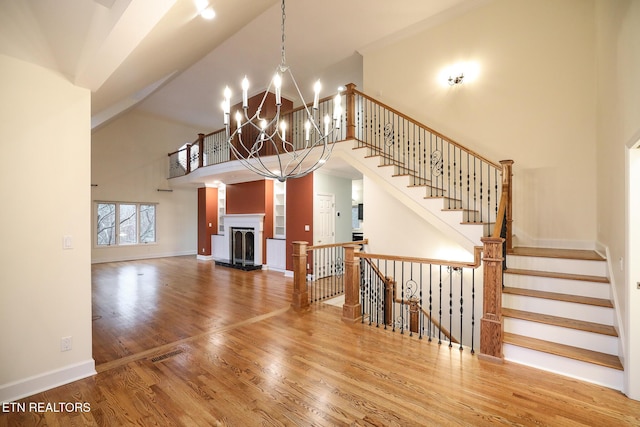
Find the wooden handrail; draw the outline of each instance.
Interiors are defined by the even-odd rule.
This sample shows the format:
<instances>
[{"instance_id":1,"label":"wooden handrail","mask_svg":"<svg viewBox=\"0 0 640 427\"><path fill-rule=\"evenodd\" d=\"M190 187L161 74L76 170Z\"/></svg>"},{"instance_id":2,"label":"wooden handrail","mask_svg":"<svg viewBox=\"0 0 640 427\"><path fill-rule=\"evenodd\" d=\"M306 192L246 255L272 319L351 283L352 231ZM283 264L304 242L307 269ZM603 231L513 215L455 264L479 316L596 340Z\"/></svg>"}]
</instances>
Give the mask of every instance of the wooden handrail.
<instances>
[{"instance_id":1,"label":"wooden handrail","mask_svg":"<svg viewBox=\"0 0 640 427\"><path fill-rule=\"evenodd\" d=\"M393 261L401 261L417 263L428 264L465 268L478 268L481 264L481 256L483 248L482 246L476 246L474 249L474 262L461 262L436 259L423 258L400 256L378 254L374 254L359 252L353 256L360 258L377 259Z\"/></svg>"},{"instance_id":2,"label":"wooden handrail","mask_svg":"<svg viewBox=\"0 0 640 427\"><path fill-rule=\"evenodd\" d=\"M430 314L423 308L421 304L417 303L417 305L421 311L434 326L443 333L443 335L453 343L459 344L459 342L456 338L452 336L450 332L436 320L434 320ZM412 303L410 299L403 300L397 297L396 288L396 282L391 278L389 277L385 279L392 280L393 284L393 288L394 302L404 305L408 305Z\"/></svg>"},{"instance_id":3,"label":"wooden handrail","mask_svg":"<svg viewBox=\"0 0 640 427\"><path fill-rule=\"evenodd\" d=\"M316 249L321 249L337 247L342 247L346 245L357 245L368 244L368 239L362 239L364 240L339 243L327 244L323 245L309 246L307 247L307 251L310 251Z\"/></svg>"},{"instance_id":4,"label":"wooden handrail","mask_svg":"<svg viewBox=\"0 0 640 427\"><path fill-rule=\"evenodd\" d=\"M381 106L408 121L422 128L439 137L462 150L483 161L493 166L497 169L501 169L501 165L486 158L474 151L467 148L450 138L420 122L373 98L355 89L354 88L353 93L357 94L368 100Z\"/></svg>"}]
</instances>

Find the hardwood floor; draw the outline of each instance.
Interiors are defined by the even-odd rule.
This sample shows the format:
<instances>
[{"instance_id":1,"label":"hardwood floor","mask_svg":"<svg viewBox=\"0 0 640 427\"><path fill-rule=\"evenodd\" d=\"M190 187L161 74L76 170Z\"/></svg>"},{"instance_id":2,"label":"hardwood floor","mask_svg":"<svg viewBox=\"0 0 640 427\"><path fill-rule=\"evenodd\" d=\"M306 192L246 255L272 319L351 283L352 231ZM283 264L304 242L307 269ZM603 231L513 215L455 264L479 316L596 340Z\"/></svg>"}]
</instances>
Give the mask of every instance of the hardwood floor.
<instances>
[{"instance_id":1,"label":"hardwood floor","mask_svg":"<svg viewBox=\"0 0 640 427\"><path fill-rule=\"evenodd\" d=\"M320 303L302 315L289 309L292 282L280 273L236 271L197 261L192 256L163 259L93 265L94 325L94 356L99 374L25 399L17 403L44 402L87 402L91 410L87 412L0 412L0 426L70 425L253 426L261 425L372 426L508 425L587 426L640 426L640 404L613 390L510 363L492 364L464 351L358 323L349 325L341 321L341 308Z\"/></svg>"}]
</instances>

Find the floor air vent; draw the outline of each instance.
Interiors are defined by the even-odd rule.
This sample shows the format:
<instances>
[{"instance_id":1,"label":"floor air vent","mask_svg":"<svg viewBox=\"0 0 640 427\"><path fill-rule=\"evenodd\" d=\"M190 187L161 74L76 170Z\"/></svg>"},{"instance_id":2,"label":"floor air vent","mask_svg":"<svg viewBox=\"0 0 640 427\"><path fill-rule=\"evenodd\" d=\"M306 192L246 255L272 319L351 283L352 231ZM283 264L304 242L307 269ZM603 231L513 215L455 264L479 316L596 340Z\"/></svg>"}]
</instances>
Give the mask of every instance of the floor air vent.
<instances>
[{"instance_id":1,"label":"floor air vent","mask_svg":"<svg viewBox=\"0 0 640 427\"><path fill-rule=\"evenodd\" d=\"M162 361L177 355L183 353L183 350L178 349L180 350L177 350L160 355L151 358L151 361L155 363L156 362Z\"/></svg>"}]
</instances>

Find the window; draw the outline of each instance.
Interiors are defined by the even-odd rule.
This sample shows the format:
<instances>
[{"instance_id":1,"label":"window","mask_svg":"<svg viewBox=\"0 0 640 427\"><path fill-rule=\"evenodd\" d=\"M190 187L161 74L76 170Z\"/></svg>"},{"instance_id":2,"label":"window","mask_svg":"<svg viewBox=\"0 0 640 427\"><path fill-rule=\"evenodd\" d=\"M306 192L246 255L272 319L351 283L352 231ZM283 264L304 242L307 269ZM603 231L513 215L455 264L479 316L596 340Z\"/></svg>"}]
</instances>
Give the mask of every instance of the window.
<instances>
[{"instance_id":1,"label":"window","mask_svg":"<svg viewBox=\"0 0 640 427\"><path fill-rule=\"evenodd\" d=\"M103 202L96 202L97 217L96 228L96 246L128 245L154 243L156 240L156 204L130 203Z\"/></svg>"}]
</instances>

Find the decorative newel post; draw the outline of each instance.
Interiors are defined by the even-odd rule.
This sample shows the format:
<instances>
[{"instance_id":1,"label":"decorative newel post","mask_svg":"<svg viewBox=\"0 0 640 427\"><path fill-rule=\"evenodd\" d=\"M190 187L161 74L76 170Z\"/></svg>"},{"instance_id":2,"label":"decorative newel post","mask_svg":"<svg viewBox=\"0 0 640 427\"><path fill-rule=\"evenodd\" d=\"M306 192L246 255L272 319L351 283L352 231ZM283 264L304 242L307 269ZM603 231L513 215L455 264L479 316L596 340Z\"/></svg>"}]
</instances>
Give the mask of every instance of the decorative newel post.
<instances>
[{"instance_id":1,"label":"decorative newel post","mask_svg":"<svg viewBox=\"0 0 640 427\"><path fill-rule=\"evenodd\" d=\"M293 249L293 271L294 277L292 301L291 307L296 311L301 311L309 309L309 301L306 282L307 260L307 248L308 242L304 241L292 241Z\"/></svg>"},{"instance_id":2,"label":"decorative newel post","mask_svg":"<svg viewBox=\"0 0 640 427\"><path fill-rule=\"evenodd\" d=\"M203 160L204 158L204 139L205 135L203 133L199 133L198 136L199 157L198 162L198 167L200 168L204 166Z\"/></svg>"},{"instance_id":3,"label":"decorative newel post","mask_svg":"<svg viewBox=\"0 0 640 427\"><path fill-rule=\"evenodd\" d=\"M483 255L484 285L483 316L481 320L480 331L480 353L479 357L491 361L502 363L503 359L503 354L502 350L503 342L503 329L501 312L502 298L503 273L502 269L503 255L502 246L505 239L498 237L485 237L481 239L484 245Z\"/></svg>"},{"instance_id":4,"label":"decorative newel post","mask_svg":"<svg viewBox=\"0 0 640 427\"><path fill-rule=\"evenodd\" d=\"M512 225L513 221L512 214L512 180L513 170L512 166L514 162L513 160L502 160L500 162L502 166L502 182L503 192L505 188L507 193L506 218L506 249L509 250L513 249L512 237L513 235Z\"/></svg>"},{"instance_id":5,"label":"decorative newel post","mask_svg":"<svg viewBox=\"0 0 640 427\"><path fill-rule=\"evenodd\" d=\"M345 245L344 248L345 254L345 258L344 262L345 266L344 278L345 294L345 302L343 306L343 314L342 319L343 321L352 323L361 320L362 314L359 293L359 281L360 277L359 260L355 258L354 254L359 247L356 245Z\"/></svg>"},{"instance_id":6,"label":"decorative newel post","mask_svg":"<svg viewBox=\"0 0 640 427\"><path fill-rule=\"evenodd\" d=\"M356 85L352 83L346 84L346 140L355 139L355 95L354 91Z\"/></svg>"}]
</instances>

